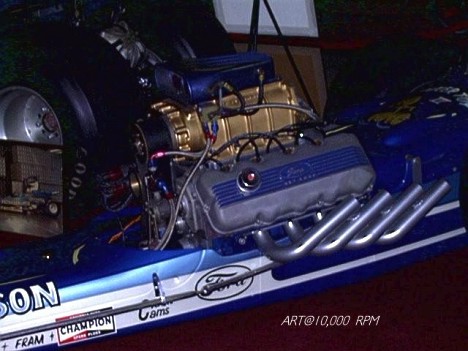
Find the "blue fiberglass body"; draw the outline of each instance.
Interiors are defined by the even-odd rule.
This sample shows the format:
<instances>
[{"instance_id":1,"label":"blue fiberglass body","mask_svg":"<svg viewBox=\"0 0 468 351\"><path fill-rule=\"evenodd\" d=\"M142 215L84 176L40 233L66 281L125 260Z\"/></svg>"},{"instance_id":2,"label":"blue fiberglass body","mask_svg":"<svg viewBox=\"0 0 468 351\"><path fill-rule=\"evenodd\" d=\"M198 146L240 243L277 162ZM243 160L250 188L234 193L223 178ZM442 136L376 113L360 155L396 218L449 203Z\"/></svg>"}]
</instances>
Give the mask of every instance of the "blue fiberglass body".
<instances>
[{"instance_id":1,"label":"blue fiberglass body","mask_svg":"<svg viewBox=\"0 0 468 351\"><path fill-rule=\"evenodd\" d=\"M358 136L377 175L373 193L382 188L396 195L415 182L421 182L425 189L442 177L450 185L450 189L433 209L406 235L396 242L378 243L356 250L344 249L330 255L307 255L290 262L275 262L266 257L250 236L241 243L229 236L214 239L210 249L187 249L143 250L120 243L108 245L108 238L120 230L117 218L134 216L140 208L128 208L119 213L103 213L95 218L86 229L71 236L55 238L38 245L7 249L0 252L1 272L0 319L2 343L21 348L52 348L177 322L263 303L316 292L334 286L358 281L391 269L397 268L442 252L466 245L468 241L460 207L460 178L464 153L467 147L468 123L468 105L465 99L468 89L464 74L416 92L412 95L390 101L380 101L346 110L337 120L339 125ZM272 227L279 242L287 242L282 229ZM140 232L140 226L134 226L127 235Z\"/></svg>"},{"instance_id":2,"label":"blue fiberglass body","mask_svg":"<svg viewBox=\"0 0 468 351\"><path fill-rule=\"evenodd\" d=\"M307 110L276 76L271 58L259 53L207 58L176 68L171 61L155 66L146 83L155 84L176 102L157 111L161 115L168 109L163 122L148 120L136 125L148 141L167 146L177 139L191 139L193 130L199 131L204 142L213 141L216 118L227 117L220 130L231 137L227 144L248 130L252 148L250 156L238 158L227 171L212 164L207 167L196 167L192 184L182 206L183 220L175 224L185 242L174 240L162 249L140 245L150 224L134 220L144 212L159 206L157 215L164 218L165 212L178 213L160 199L173 196L160 178L148 187L156 196L115 211L104 211L95 217L81 230L44 241L0 251L0 346L4 350L53 349L146 329L317 292L336 286L356 282L468 244L466 225L467 208L466 157L468 150L468 77L464 70L455 67L449 74L406 95L374 100L345 109L335 116L335 124L295 137L303 140L289 150L274 136L263 148L268 151L253 161L256 145L250 128L256 120L250 117L264 107L253 106L271 103L261 128L283 119L294 124L275 109L289 109L293 117ZM171 185L177 188L188 173L183 161L168 172L180 176ZM159 156L156 151L141 168L157 168L152 162ZM220 100L230 93L238 99L226 106ZM167 137L157 129L169 125L170 132L181 134ZM230 128L229 123L239 115L246 120ZM189 142L169 150L192 150ZM280 105L271 102L269 94L284 100ZM275 93L259 93L264 84ZM246 104L235 85L250 99ZM137 77L151 66L146 61ZM225 112L227 116L213 116L213 112ZM194 123L202 109L200 125ZM95 1L99 7L111 1ZM188 110L186 122L180 116ZM8 7L19 2L8 1Z\"/></svg>"}]
</instances>

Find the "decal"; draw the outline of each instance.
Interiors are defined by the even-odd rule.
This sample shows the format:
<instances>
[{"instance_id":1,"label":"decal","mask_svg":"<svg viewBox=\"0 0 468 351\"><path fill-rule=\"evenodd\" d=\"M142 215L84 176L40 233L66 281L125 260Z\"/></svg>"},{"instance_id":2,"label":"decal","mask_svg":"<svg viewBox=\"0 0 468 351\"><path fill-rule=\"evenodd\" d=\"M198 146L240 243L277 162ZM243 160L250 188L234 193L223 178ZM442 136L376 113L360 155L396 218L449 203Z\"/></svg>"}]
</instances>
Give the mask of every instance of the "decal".
<instances>
[{"instance_id":1,"label":"decal","mask_svg":"<svg viewBox=\"0 0 468 351\"><path fill-rule=\"evenodd\" d=\"M455 103L465 108L468 108L468 92L463 91L459 88L451 87L436 87L438 88L433 88L425 90L427 92L433 92L445 94L449 96L449 97L440 96L436 98L429 100L432 103L438 105L446 103ZM445 114L446 117L450 114ZM456 115L452 114L452 117ZM433 116L429 117L435 118Z\"/></svg>"},{"instance_id":2,"label":"decal","mask_svg":"<svg viewBox=\"0 0 468 351\"><path fill-rule=\"evenodd\" d=\"M53 343L55 337L54 333L49 334L39 333L37 334L26 335L2 343L0 347L2 351L15 350L21 350L39 347L43 347L47 344Z\"/></svg>"},{"instance_id":3,"label":"decal","mask_svg":"<svg viewBox=\"0 0 468 351\"><path fill-rule=\"evenodd\" d=\"M166 316L170 314L170 308L168 305L173 303L169 303L165 305L154 305L149 307L141 308L138 313L138 317L140 321L144 321L157 319L157 318Z\"/></svg>"},{"instance_id":4,"label":"decal","mask_svg":"<svg viewBox=\"0 0 468 351\"><path fill-rule=\"evenodd\" d=\"M460 88L456 87L446 86L439 86L441 87L436 87L425 89L424 92L434 92L446 94L450 95L451 94L455 94L459 92L460 92Z\"/></svg>"},{"instance_id":5,"label":"decal","mask_svg":"<svg viewBox=\"0 0 468 351\"><path fill-rule=\"evenodd\" d=\"M468 95L466 92L462 92L464 93L454 95L455 99L458 103L460 105L466 108L468 108Z\"/></svg>"},{"instance_id":6,"label":"decal","mask_svg":"<svg viewBox=\"0 0 468 351\"><path fill-rule=\"evenodd\" d=\"M371 115L368 119L369 122L376 122L379 127L385 128L402 123L410 118L413 110L415 109L417 104L420 100L422 96L414 96L402 100L391 106L392 110L388 111L381 112Z\"/></svg>"},{"instance_id":7,"label":"decal","mask_svg":"<svg viewBox=\"0 0 468 351\"><path fill-rule=\"evenodd\" d=\"M58 322L70 321L70 324L58 328L57 330L59 342L60 345L83 341L110 334L116 333L115 319L113 315L98 317L100 316L92 317L103 311L94 311L92 312L84 313L57 319ZM79 319L79 321L73 322L74 319Z\"/></svg>"},{"instance_id":8,"label":"decal","mask_svg":"<svg viewBox=\"0 0 468 351\"><path fill-rule=\"evenodd\" d=\"M25 336L16 340L15 347L16 351L17 350L28 348L34 346L39 346L44 345L44 334L37 334L35 335Z\"/></svg>"},{"instance_id":9,"label":"decal","mask_svg":"<svg viewBox=\"0 0 468 351\"><path fill-rule=\"evenodd\" d=\"M438 104L448 103L452 102L452 100L441 96L438 97L430 100L429 101L435 104L440 105Z\"/></svg>"},{"instance_id":10,"label":"decal","mask_svg":"<svg viewBox=\"0 0 468 351\"><path fill-rule=\"evenodd\" d=\"M306 163L300 163L302 164L294 165L290 166L281 171L280 175L280 179L289 180L291 180L303 177L308 174L312 171L310 166Z\"/></svg>"},{"instance_id":11,"label":"decal","mask_svg":"<svg viewBox=\"0 0 468 351\"><path fill-rule=\"evenodd\" d=\"M17 288L12 290L6 294L0 293L0 319L6 316L10 312L20 315L45 308L46 306L53 307L60 305L60 300L58 290L53 282L47 282L44 286L38 285L34 285L27 288Z\"/></svg>"},{"instance_id":12,"label":"decal","mask_svg":"<svg viewBox=\"0 0 468 351\"><path fill-rule=\"evenodd\" d=\"M86 245L87 244L84 244L76 248L73 252L72 261L75 266L79 261L79 255L81 251Z\"/></svg>"},{"instance_id":13,"label":"decal","mask_svg":"<svg viewBox=\"0 0 468 351\"><path fill-rule=\"evenodd\" d=\"M74 200L77 195L77 193L81 187L83 183L83 178L87 171L86 161L88 156L88 151L84 147L80 146L76 151L76 158L78 161L74 167L74 172L72 177L69 183L68 200Z\"/></svg>"},{"instance_id":14,"label":"decal","mask_svg":"<svg viewBox=\"0 0 468 351\"><path fill-rule=\"evenodd\" d=\"M436 119L445 117L448 115L445 113L441 113L443 114L439 114L431 115L425 118L430 119Z\"/></svg>"},{"instance_id":15,"label":"decal","mask_svg":"<svg viewBox=\"0 0 468 351\"><path fill-rule=\"evenodd\" d=\"M206 286L221 283L225 281L230 280L245 273L252 271L248 267L237 265L232 265L216 269L209 272L202 276L196 285L196 290L201 291ZM254 277L249 277L236 281L212 291L211 293L204 295L199 295L199 298L206 300L221 300L228 299L241 294L247 290L253 284Z\"/></svg>"}]
</instances>

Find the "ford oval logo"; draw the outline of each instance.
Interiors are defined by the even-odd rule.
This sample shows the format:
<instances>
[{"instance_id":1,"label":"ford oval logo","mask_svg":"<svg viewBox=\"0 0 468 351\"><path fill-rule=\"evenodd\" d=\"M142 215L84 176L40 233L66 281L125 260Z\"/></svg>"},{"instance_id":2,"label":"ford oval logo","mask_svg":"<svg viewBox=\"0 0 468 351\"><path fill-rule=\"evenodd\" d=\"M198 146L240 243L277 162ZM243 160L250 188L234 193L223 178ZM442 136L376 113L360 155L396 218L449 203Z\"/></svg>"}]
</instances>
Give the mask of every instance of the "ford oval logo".
<instances>
[{"instance_id":1,"label":"ford oval logo","mask_svg":"<svg viewBox=\"0 0 468 351\"><path fill-rule=\"evenodd\" d=\"M230 265L210 271L201 277L196 284L196 290L201 291L207 286L224 282L228 280L234 279L242 274L252 271L247 267L239 265ZM253 283L253 277L249 277L228 284L212 291L208 294L199 294L199 297L204 300L222 300L231 298L245 292Z\"/></svg>"},{"instance_id":2,"label":"ford oval logo","mask_svg":"<svg viewBox=\"0 0 468 351\"><path fill-rule=\"evenodd\" d=\"M286 167L282 170L281 171L280 175L281 179L286 180L291 180L299 178L306 176L311 173L311 168L309 164L305 163L295 165Z\"/></svg>"}]
</instances>

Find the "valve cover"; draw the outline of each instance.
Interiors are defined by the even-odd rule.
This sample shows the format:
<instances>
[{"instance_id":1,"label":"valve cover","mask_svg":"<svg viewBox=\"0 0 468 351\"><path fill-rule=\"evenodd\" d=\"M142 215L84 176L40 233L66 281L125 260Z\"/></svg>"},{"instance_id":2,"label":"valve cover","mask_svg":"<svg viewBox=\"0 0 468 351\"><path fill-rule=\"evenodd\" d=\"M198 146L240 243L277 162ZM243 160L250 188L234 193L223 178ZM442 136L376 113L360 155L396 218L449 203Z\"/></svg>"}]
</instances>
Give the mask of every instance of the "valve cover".
<instances>
[{"instance_id":1,"label":"valve cover","mask_svg":"<svg viewBox=\"0 0 468 351\"><path fill-rule=\"evenodd\" d=\"M300 145L291 153L272 152L264 155L260 162L249 160L238 162L228 171L205 169L199 172L195 182L193 195L200 206L193 206L209 224L210 228L205 228L210 235L225 235L265 227L286 220L295 218L312 210L332 205L349 195L359 196L364 194L372 187L375 176L374 171L364 151L355 136L347 133L326 138L320 146L307 143Z\"/></svg>"}]
</instances>

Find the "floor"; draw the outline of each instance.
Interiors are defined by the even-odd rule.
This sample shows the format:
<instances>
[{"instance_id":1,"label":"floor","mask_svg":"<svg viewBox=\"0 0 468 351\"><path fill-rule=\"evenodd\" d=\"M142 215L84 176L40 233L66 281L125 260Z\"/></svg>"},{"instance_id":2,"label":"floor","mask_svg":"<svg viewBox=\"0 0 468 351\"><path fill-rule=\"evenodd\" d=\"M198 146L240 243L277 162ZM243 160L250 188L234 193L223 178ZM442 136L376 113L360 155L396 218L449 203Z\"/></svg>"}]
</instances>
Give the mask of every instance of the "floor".
<instances>
[{"instance_id":1,"label":"floor","mask_svg":"<svg viewBox=\"0 0 468 351\"><path fill-rule=\"evenodd\" d=\"M0 211L0 232L7 232L31 235L44 238L51 237L62 233L62 220L60 217L54 218L38 214L24 214L2 211Z\"/></svg>"}]
</instances>

